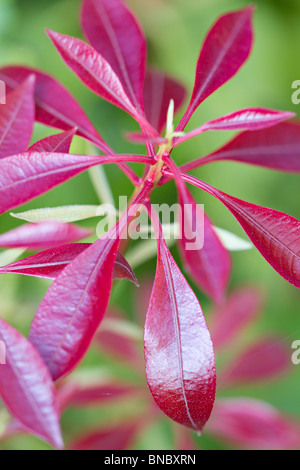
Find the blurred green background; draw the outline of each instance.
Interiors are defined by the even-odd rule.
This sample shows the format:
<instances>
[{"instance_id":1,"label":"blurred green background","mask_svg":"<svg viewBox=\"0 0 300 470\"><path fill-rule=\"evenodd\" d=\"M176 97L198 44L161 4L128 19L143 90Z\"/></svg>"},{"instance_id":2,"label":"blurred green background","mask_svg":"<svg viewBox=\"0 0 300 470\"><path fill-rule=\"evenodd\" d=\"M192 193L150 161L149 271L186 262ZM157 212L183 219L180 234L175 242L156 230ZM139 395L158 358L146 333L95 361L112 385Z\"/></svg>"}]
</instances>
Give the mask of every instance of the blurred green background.
<instances>
[{"instance_id":1,"label":"blurred green background","mask_svg":"<svg viewBox=\"0 0 300 470\"><path fill-rule=\"evenodd\" d=\"M119 153L144 151L129 143L123 139L124 132L137 129L131 118L91 93L65 66L44 32L46 28L83 38L78 20L81 0L0 0L0 66L10 64L23 64L35 67L50 73L69 88L106 141ZM292 82L300 79L300 64L298 50L300 39L300 4L298 0L266 0L256 2L254 50L250 59L237 76L203 103L189 124L189 128L196 127L208 120L245 107L266 107L293 111L299 116L300 108L291 103ZM191 93L193 85L195 66L201 44L208 30L219 15L231 10L246 6L249 2L242 0L128 0L129 4L137 14L148 39L148 59L150 64L163 69L183 82ZM264 312L254 328L241 340L246 342L250 335L279 334L289 349L294 340L300 339L299 292L273 271L256 250L233 254L234 269L230 288L251 284L259 285L266 299ZM299 194L299 175L285 174L227 162L210 165L195 172L203 179L220 189L240 198L285 212L300 219ZM47 288L47 284L38 280L14 276L2 276L0 280L0 314L26 335L34 314ZM267 401L286 413L300 419L300 366L291 366L290 372L282 379L232 391L228 394L256 397ZM24 209L67 204L97 204L97 198L86 173L30 203ZM68 411L63 418L63 429L67 439L98 423L118 421L119 416L134 413L134 404L125 402L109 408L84 412ZM230 133L207 133L207 134L183 145L172 154L178 164L205 154L217 148L230 138ZM243 236L243 232L228 211L219 203L198 190L192 190L196 200L205 204L207 212L217 226L225 228ZM169 421L162 416L160 425L141 436L135 448L156 449L170 449L172 445L172 433ZM113 293L112 304L121 308L131 318L135 317L134 300L135 288L119 281ZM80 368L85 367L91 363L112 374L120 374L129 380L123 367L105 357L90 353ZM116 197L122 194L130 195L131 185L117 168L110 166L107 173ZM43 443L32 437L18 437L0 444L0 448L48 448ZM154 202L176 202L175 186L171 183L155 192ZM140 282L155 275L155 263L154 259L138 268L136 273ZM0 217L0 232L4 232L19 224L7 214ZM221 444L209 439L204 434L198 442L202 448L220 448ZM33 141L51 134L52 130L37 124ZM205 312L209 311L210 304L194 285ZM84 151L84 144L77 138L72 150L79 153ZM94 219L85 225L93 225Z\"/></svg>"}]
</instances>

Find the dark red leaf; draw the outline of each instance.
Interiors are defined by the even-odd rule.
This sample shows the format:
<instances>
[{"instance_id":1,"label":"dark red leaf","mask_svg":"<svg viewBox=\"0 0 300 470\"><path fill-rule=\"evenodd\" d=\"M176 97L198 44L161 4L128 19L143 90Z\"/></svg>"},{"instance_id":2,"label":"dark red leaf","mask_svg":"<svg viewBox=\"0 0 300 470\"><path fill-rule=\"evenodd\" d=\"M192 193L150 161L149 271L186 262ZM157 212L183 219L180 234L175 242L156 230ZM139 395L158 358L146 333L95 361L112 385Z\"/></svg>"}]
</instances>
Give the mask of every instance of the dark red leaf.
<instances>
[{"instance_id":1,"label":"dark red leaf","mask_svg":"<svg viewBox=\"0 0 300 470\"><path fill-rule=\"evenodd\" d=\"M31 74L17 89L8 94L6 104L0 107L0 158L15 154L26 150L30 141L33 130L34 120L34 102L33 97L34 91L35 77Z\"/></svg>"},{"instance_id":2,"label":"dark red leaf","mask_svg":"<svg viewBox=\"0 0 300 470\"><path fill-rule=\"evenodd\" d=\"M189 121L192 115L199 105L210 95L233 77L245 62L250 54L253 38L251 20L253 13L253 7L247 7L247 8L224 15L218 20L209 33L205 41L197 64L195 84L190 104L185 114L177 127L176 131L182 131Z\"/></svg>"},{"instance_id":3,"label":"dark red leaf","mask_svg":"<svg viewBox=\"0 0 300 470\"><path fill-rule=\"evenodd\" d=\"M206 131L225 130L239 130L256 131L274 126L282 121L289 119L296 115L293 113L261 108L250 108L232 113L206 123L202 126L186 134L182 137L175 139L174 146L176 146Z\"/></svg>"},{"instance_id":4,"label":"dark red leaf","mask_svg":"<svg viewBox=\"0 0 300 470\"><path fill-rule=\"evenodd\" d=\"M231 270L231 261L229 253L222 244L216 233L210 220L206 215L200 205L197 205L193 198L186 188L179 171L174 163L168 158L168 163L174 174L180 197L180 206L181 210L179 215L180 233L180 237L178 243L185 265L189 273L203 291L218 304L224 300L224 294L230 278Z\"/></svg>"},{"instance_id":5,"label":"dark red leaf","mask_svg":"<svg viewBox=\"0 0 300 470\"><path fill-rule=\"evenodd\" d=\"M34 255L0 268L0 273L13 273L49 279L56 279L65 267L85 250L91 246L91 244L85 243L78 243L74 244L70 244L53 248ZM113 274L113 279L126 279L138 285L136 278L130 266L122 255L118 252L116 259Z\"/></svg>"},{"instance_id":6,"label":"dark red leaf","mask_svg":"<svg viewBox=\"0 0 300 470\"><path fill-rule=\"evenodd\" d=\"M55 447L61 449L63 445L59 423L59 416L56 396L54 387L49 372L35 348L17 331L0 318L0 338L6 346L6 364L1 366L0 381L0 394L1 398L13 416L21 423L22 427L30 433L34 434L48 441Z\"/></svg>"},{"instance_id":7,"label":"dark red leaf","mask_svg":"<svg viewBox=\"0 0 300 470\"><path fill-rule=\"evenodd\" d=\"M200 432L208 419L214 403L216 382L215 367L213 348L209 333L199 302L178 268L159 232L157 271L145 325L145 354L147 383L156 402L163 412L175 421L190 427L195 431Z\"/></svg>"},{"instance_id":8,"label":"dark red leaf","mask_svg":"<svg viewBox=\"0 0 300 470\"><path fill-rule=\"evenodd\" d=\"M33 152L48 152L65 153L69 152L72 140L77 131L77 127L68 131L63 132L63 133L51 136L37 142L28 149L28 151Z\"/></svg>"},{"instance_id":9,"label":"dark red leaf","mask_svg":"<svg viewBox=\"0 0 300 470\"><path fill-rule=\"evenodd\" d=\"M110 65L118 77L127 95L136 108L142 108L143 99L142 95L145 73L146 51L146 42L140 27L133 15L121 0L84 0L82 12L82 25L86 36L91 44L106 60Z\"/></svg>"},{"instance_id":10,"label":"dark red leaf","mask_svg":"<svg viewBox=\"0 0 300 470\"><path fill-rule=\"evenodd\" d=\"M262 308L262 296L258 289L253 287L246 287L235 291L227 298L227 299L224 305L217 309L213 313L212 320L209 326L215 349L219 349L229 344L241 330L257 317Z\"/></svg>"},{"instance_id":11,"label":"dark red leaf","mask_svg":"<svg viewBox=\"0 0 300 470\"><path fill-rule=\"evenodd\" d=\"M98 431L91 432L83 437L79 438L76 442L71 445L70 450L106 450L128 450L133 441L137 434L138 430L138 426L135 422L134 424L122 424L117 427Z\"/></svg>"}]
</instances>

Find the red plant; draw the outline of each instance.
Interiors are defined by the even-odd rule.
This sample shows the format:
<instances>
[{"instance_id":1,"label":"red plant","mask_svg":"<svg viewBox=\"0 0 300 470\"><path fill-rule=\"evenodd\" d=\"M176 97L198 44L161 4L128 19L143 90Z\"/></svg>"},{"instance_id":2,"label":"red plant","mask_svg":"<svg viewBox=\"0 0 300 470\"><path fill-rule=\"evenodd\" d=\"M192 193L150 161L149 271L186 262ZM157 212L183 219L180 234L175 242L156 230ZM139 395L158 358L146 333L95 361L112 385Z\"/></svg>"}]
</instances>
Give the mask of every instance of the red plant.
<instances>
[{"instance_id":1,"label":"red plant","mask_svg":"<svg viewBox=\"0 0 300 470\"><path fill-rule=\"evenodd\" d=\"M218 366L218 394L211 417L205 428L204 434L212 436L225 444L236 448L281 450L299 448L300 442L300 423L263 401L237 395L234 389L249 384L263 384L270 380L274 381L287 373L290 367L290 352L282 338L273 335L256 339L246 346L242 346L240 351L228 360L228 356L232 356L231 346L242 342L244 329L254 324L262 310L262 295L256 287L244 287L236 290L230 294L222 307L215 309L209 316L211 333L216 353L217 361L222 363ZM122 403L134 396L136 401L144 404L139 415L120 420L115 425L103 423L101 426L82 429L72 439L69 447L78 450L124 450L132 448L139 439L141 434L161 420L161 415L143 384L143 366L138 342L132 340L133 333L139 339L137 325L127 322L121 314L109 310L109 316L96 336L95 342L101 353L120 360L135 371L139 371L141 376L139 382L122 382L117 376L106 380L92 378L90 373L82 384L80 376L67 378L59 390L60 403L63 410L70 408L82 409L112 406L118 402ZM190 431L173 423L173 448L183 450L197 449L197 445L203 448L203 442L191 435ZM141 299L135 307L140 323L144 324L141 312L146 313L149 294L147 289L150 282L146 281L139 295ZM118 328L122 323L126 325L126 333ZM226 398L222 396L226 390ZM227 359L224 365L224 355Z\"/></svg>"},{"instance_id":2,"label":"red plant","mask_svg":"<svg viewBox=\"0 0 300 470\"><path fill-rule=\"evenodd\" d=\"M216 379L213 345L199 302L181 273L167 247L159 220L151 208L151 194L155 187L173 178L176 183L182 208L190 207L188 214L179 220L184 236L179 244L184 264L201 289L217 304L222 304L231 271L230 258L208 218L204 216L204 247L189 251L190 235L200 210L185 186L187 182L202 189L220 200L232 213L260 252L279 274L295 286L300 288L300 222L289 215L237 199L188 174L189 170L214 161L229 159L292 172L299 172L300 128L297 122L281 122L293 117L292 113L256 108L242 110L214 120L187 134L183 132L192 115L205 99L234 76L248 58L252 45L252 7L226 14L219 19L206 38L197 63L195 85L189 106L174 130L173 115L184 99L184 88L163 73L145 69L146 47L144 36L135 18L121 0L84 0L81 18L84 32L91 44L48 30L49 36L64 61L89 89L129 114L139 123L142 133L129 138L146 143L147 155L117 155L100 136L72 96L54 79L39 71L17 66L0 68L0 77L11 91L0 114L0 213L13 209L90 168L107 163L116 163L135 185L131 203L114 228L91 245L85 247L69 244L87 236L86 231L68 224L42 222L37 226L25 226L0 237L1 247L28 247L35 250L49 249L30 258L5 267L1 271L50 277L55 279L40 306L33 321L28 341L3 321L0 326L0 338L7 344L7 363L1 374L0 394L7 407L23 427L60 448L62 444L58 421L57 405L50 376L55 381L69 374L84 357L107 309L118 256L121 267L118 277L135 278L125 260L118 253L122 235L142 205L149 213L158 239L158 259L156 276L145 325L145 354L148 385L157 404L173 420L200 432L210 416L215 399ZM189 163L179 169L171 157L174 148L186 140L206 131L220 129L245 131L226 146L213 154ZM49 126L63 129L64 133L37 143L27 150L35 120ZM70 142L75 133L92 143L103 152L102 156L68 154ZM129 165L130 161L144 164L144 175L141 179ZM30 368L23 367L24 356L32 358ZM8 394L4 390L8 379L12 385ZM159 136L166 124L166 136Z\"/></svg>"}]
</instances>

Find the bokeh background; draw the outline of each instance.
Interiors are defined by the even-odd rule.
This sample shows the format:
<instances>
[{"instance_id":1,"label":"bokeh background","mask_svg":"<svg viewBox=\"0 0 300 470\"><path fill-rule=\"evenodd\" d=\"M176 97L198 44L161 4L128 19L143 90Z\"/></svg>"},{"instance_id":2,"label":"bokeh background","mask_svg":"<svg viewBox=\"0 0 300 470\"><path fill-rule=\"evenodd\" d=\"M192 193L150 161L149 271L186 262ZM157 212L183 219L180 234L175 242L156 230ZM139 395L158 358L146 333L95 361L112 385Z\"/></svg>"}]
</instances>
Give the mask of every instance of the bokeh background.
<instances>
[{"instance_id":1,"label":"bokeh background","mask_svg":"<svg viewBox=\"0 0 300 470\"><path fill-rule=\"evenodd\" d=\"M45 33L45 28L82 38L79 20L80 0L0 0L0 66L10 64L23 64L35 67L50 73L70 89L100 133L117 152L143 152L143 148L129 143L124 138L124 131L136 130L136 125L127 115L91 93L64 65ZM206 121L238 109L260 106L293 111L300 117L300 107L291 103L292 82L300 79L299 45L300 41L300 4L298 0L265 0L256 2L255 25L255 45L251 58L236 77L203 103L189 124L189 128L198 126ZM161 68L183 82L191 94L194 78L195 65L203 39L216 18L229 10L244 7L249 3L244 0L127 0L137 14L148 39L148 60L150 64ZM254 327L238 340L246 344L250 337L279 334L289 350L293 341L300 339L299 291L285 281L267 264L256 250L232 254L234 266L230 289L246 285L257 285L263 293L265 300L264 311ZM227 162L209 165L194 172L219 189L240 198L285 212L300 219L299 192L299 175L285 174ZM8 275L0 277L0 315L27 335L34 314L47 288L47 283L29 278ZM228 395L250 396L266 400L282 411L300 420L300 366L291 366L290 371L278 380L228 391ZM112 406L83 411L70 410L62 417L63 429L67 442L83 430L107 422L112 423L137 413L137 403L127 400ZM97 197L86 173L30 203L23 209L69 204L97 204ZM231 137L230 132L209 133L183 145L172 154L178 164L205 154L219 147ZM172 428L168 419L162 417L158 424L141 434L135 445L135 449L172 449ZM207 212L217 226L225 228L243 236L243 232L228 211L219 203L198 190L193 190L194 198L205 205ZM95 366L99 374L121 375L126 380L138 380L124 366L106 356L90 352L80 368ZM133 321L137 314L134 301L135 288L125 282L119 282L114 289L111 306L119 307ZM117 167L109 166L107 173L116 197L122 194L130 195L131 185ZM48 446L33 437L14 437L0 444L1 449L42 449ZM175 186L171 183L155 192L154 202L175 202L176 196ZM156 260L152 260L137 268L136 273L140 283L154 276ZM18 221L5 214L0 217L0 233L4 232L18 225ZM198 441L201 448L223 448L222 444L204 434ZM34 141L51 134L51 129L36 124ZM77 137L71 150L78 153L86 151L85 144ZM206 313L211 307L209 301L193 286ZM93 226L97 222L93 219L84 225Z\"/></svg>"}]
</instances>

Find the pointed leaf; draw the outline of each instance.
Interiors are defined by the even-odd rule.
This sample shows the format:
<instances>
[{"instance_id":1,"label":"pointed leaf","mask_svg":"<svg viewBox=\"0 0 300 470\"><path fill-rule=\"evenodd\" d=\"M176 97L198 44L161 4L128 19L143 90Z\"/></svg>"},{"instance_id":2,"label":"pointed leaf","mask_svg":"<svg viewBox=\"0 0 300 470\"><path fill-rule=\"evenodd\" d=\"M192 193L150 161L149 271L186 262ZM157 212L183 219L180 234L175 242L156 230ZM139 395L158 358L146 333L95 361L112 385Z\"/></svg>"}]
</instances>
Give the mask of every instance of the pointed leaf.
<instances>
[{"instance_id":1,"label":"pointed leaf","mask_svg":"<svg viewBox=\"0 0 300 470\"><path fill-rule=\"evenodd\" d=\"M260 206L238 199L220 191L204 182L186 174L182 174L183 178L190 183L201 188L219 199L231 212L238 221L253 243L268 262L279 274L289 282L300 289L300 221L284 213L271 209Z\"/></svg>"},{"instance_id":2,"label":"pointed leaf","mask_svg":"<svg viewBox=\"0 0 300 470\"><path fill-rule=\"evenodd\" d=\"M54 222L46 222L48 223L32 224L25 224L5 233L0 235L0 247L11 248L25 247L33 251L40 250L77 241L86 238L87 238L94 232L75 225Z\"/></svg>"},{"instance_id":3,"label":"pointed leaf","mask_svg":"<svg viewBox=\"0 0 300 470\"><path fill-rule=\"evenodd\" d=\"M118 240L106 239L99 239L71 262L56 279L46 294L37 312L31 327L30 340L40 353L51 373L54 381L70 372L80 361L86 352L99 325L103 318L109 299L112 283L112 276L117 252Z\"/></svg>"},{"instance_id":4,"label":"pointed leaf","mask_svg":"<svg viewBox=\"0 0 300 470\"><path fill-rule=\"evenodd\" d=\"M282 121L289 119L296 115L293 113L261 108L251 108L235 112L211 121L179 138L175 139L174 146L176 146L206 131L227 130L241 130L256 131L274 126Z\"/></svg>"},{"instance_id":5,"label":"pointed leaf","mask_svg":"<svg viewBox=\"0 0 300 470\"><path fill-rule=\"evenodd\" d=\"M157 135L153 128L137 110L132 103L125 92L121 83L118 77L109 64L95 49L78 39L51 31L48 31L48 34L64 61L83 82L88 87L97 94L108 101L126 111L148 130L151 135Z\"/></svg>"},{"instance_id":6,"label":"pointed leaf","mask_svg":"<svg viewBox=\"0 0 300 470\"><path fill-rule=\"evenodd\" d=\"M55 447L60 449L63 445L59 423L59 416L56 396L52 380L48 371L37 351L22 335L1 319L0 320L0 339L6 344L6 364L1 366L0 381L0 394L1 398L11 413L22 425L27 431L40 437L48 441Z\"/></svg>"},{"instance_id":7,"label":"pointed leaf","mask_svg":"<svg viewBox=\"0 0 300 470\"><path fill-rule=\"evenodd\" d=\"M281 338L269 337L271 338L265 338L257 342L244 351L241 355L231 362L221 374L220 383L222 383L222 387L235 384L248 384L273 379L281 375L289 370L291 363L291 358L290 349L284 343Z\"/></svg>"},{"instance_id":8,"label":"pointed leaf","mask_svg":"<svg viewBox=\"0 0 300 470\"><path fill-rule=\"evenodd\" d=\"M84 137L95 144L102 150L107 153L111 153L110 149L90 122L80 106L67 90L57 81L47 74L31 68L16 66L11 66L0 69L0 79L4 81L9 90L14 89L24 81L29 75L34 74L36 77L35 96L36 110L36 120L47 126L53 127L64 130L77 127L79 135Z\"/></svg>"},{"instance_id":9,"label":"pointed leaf","mask_svg":"<svg viewBox=\"0 0 300 470\"><path fill-rule=\"evenodd\" d=\"M214 434L218 438L237 446L236 445L249 449L266 450L286 450L298 448L300 443L299 435L299 425L283 415L273 407L266 403L261 401L251 399L239 398L218 400L215 405L212 416L207 426L207 431Z\"/></svg>"},{"instance_id":10,"label":"pointed leaf","mask_svg":"<svg viewBox=\"0 0 300 470\"><path fill-rule=\"evenodd\" d=\"M237 251L244 251L251 250L253 247L252 243L244 239L229 231L222 228L217 227L213 227L219 238L222 243L227 250L232 252Z\"/></svg>"},{"instance_id":11,"label":"pointed leaf","mask_svg":"<svg viewBox=\"0 0 300 470\"><path fill-rule=\"evenodd\" d=\"M214 229L210 220L193 199L189 192L184 197L181 193L181 201L182 215L181 219L182 237L179 241L179 245L183 259L189 273L201 289L218 304L223 301L225 293L231 274L231 260L228 252L220 240ZM203 245L198 249L189 249L193 235L195 232L195 223L199 220L203 221L203 227L198 227L198 236L200 235L200 231L203 230Z\"/></svg>"},{"instance_id":12,"label":"pointed leaf","mask_svg":"<svg viewBox=\"0 0 300 470\"><path fill-rule=\"evenodd\" d=\"M48 152L65 153L69 153L70 148L73 138L77 131L77 127L68 131L66 131L60 134L51 136L37 142L28 149L28 151L35 152Z\"/></svg>"},{"instance_id":13,"label":"pointed leaf","mask_svg":"<svg viewBox=\"0 0 300 470\"><path fill-rule=\"evenodd\" d=\"M273 128L252 132L246 132L242 133L223 147L210 155L191 163L184 171L188 171L200 165L216 161L233 161L255 165L282 171L293 172L300 173L300 127L299 122L282 123Z\"/></svg>"},{"instance_id":14,"label":"pointed leaf","mask_svg":"<svg viewBox=\"0 0 300 470\"><path fill-rule=\"evenodd\" d=\"M91 246L91 244L85 243L77 243L57 247L38 253L27 258L2 267L0 269L0 273L13 273L49 279L56 279L66 266L70 263L85 250ZM116 259L113 274L113 279L126 279L132 282L136 285L138 284L135 276L130 266L124 257L118 252Z\"/></svg>"},{"instance_id":15,"label":"pointed leaf","mask_svg":"<svg viewBox=\"0 0 300 470\"><path fill-rule=\"evenodd\" d=\"M54 158L52 153L29 152L16 155L0 160L0 213L16 207L42 194L93 166L106 163L115 163L127 161L133 161L147 163L153 163L152 157L124 156L117 155L109 156L86 156L63 154L57 153Z\"/></svg>"},{"instance_id":16,"label":"pointed leaf","mask_svg":"<svg viewBox=\"0 0 300 470\"><path fill-rule=\"evenodd\" d=\"M145 325L145 353L147 381L154 399L163 412L175 421L190 427L196 431L200 432L209 417L214 403L216 382L214 356L212 343L200 305L196 297L184 278L171 255L160 232L158 243L158 256L156 276Z\"/></svg>"},{"instance_id":17,"label":"pointed leaf","mask_svg":"<svg viewBox=\"0 0 300 470\"><path fill-rule=\"evenodd\" d=\"M152 125L160 134L163 130L166 124L167 118L167 114L171 99L174 99L174 111L177 112L184 102L186 97L186 91L183 85L167 75L163 72L152 69L148 69L146 76L144 87L144 106L145 114L148 120Z\"/></svg>"},{"instance_id":18,"label":"pointed leaf","mask_svg":"<svg viewBox=\"0 0 300 470\"><path fill-rule=\"evenodd\" d=\"M1 106L0 111L0 158L1 158L21 152L26 151L32 135L34 122L34 102L33 97L35 81L34 75L30 75L17 89L8 94L6 104Z\"/></svg>"},{"instance_id":19,"label":"pointed leaf","mask_svg":"<svg viewBox=\"0 0 300 470\"><path fill-rule=\"evenodd\" d=\"M119 78L127 95L136 108L142 108L142 104L143 100L142 95L145 72L146 50L146 42L140 27L132 14L122 1L118 0L84 0L82 14L82 25L86 36L91 44L106 60Z\"/></svg>"},{"instance_id":20,"label":"pointed leaf","mask_svg":"<svg viewBox=\"0 0 300 470\"><path fill-rule=\"evenodd\" d=\"M190 104L186 112L176 130L181 131L185 128L192 115L199 105L209 96L234 76L245 62L249 55L251 50L253 37L251 21L253 11L253 7L247 7L247 8L224 15L218 20L209 33L205 41L197 64L195 84Z\"/></svg>"},{"instance_id":21,"label":"pointed leaf","mask_svg":"<svg viewBox=\"0 0 300 470\"><path fill-rule=\"evenodd\" d=\"M214 311L210 325L210 330L215 350L229 345L236 336L238 334L251 322L255 319L262 308L262 298L261 294L257 288L246 287L235 291L228 297L228 298L224 305Z\"/></svg>"}]
</instances>

